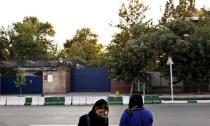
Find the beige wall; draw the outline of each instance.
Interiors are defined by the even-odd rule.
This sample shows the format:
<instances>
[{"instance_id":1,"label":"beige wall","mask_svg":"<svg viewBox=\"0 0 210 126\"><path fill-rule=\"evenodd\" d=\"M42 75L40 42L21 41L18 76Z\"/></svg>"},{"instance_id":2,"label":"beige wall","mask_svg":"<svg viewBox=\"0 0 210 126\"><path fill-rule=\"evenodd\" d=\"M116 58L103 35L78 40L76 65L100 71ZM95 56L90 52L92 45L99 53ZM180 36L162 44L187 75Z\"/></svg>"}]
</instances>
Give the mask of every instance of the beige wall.
<instances>
[{"instance_id":1,"label":"beige wall","mask_svg":"<svg viewBox=\"0 0 210 126\"><path fill-rule=\"evenodd\" d=\"M66 71L66 89L67 87L66 92L70 92L70 87L71 89L70 84L71 86L70 81L70 72L68 71Z\"/></svg>"},{"instance_id":2,"label":"beige wall","mask_svg":"<svg viewBox=\"0 0 210 126\"><path fill-rule=\"evenodd\" d=\"M43 90L44 94L57 93L67 93L69 90L69 71L67 69L63 68L58 68L57 70L51 71L43 71ZM49 76L53 77L52 78L52 82L49 82L50 80Z\"/></svg>"},{"instance_id":3,"label":"beige wall","mask_svg":"<svg viewBox=\"0 0 210 126\"><path fill-rule=\"evenodd\" d=\"M152 86L161 86L159 85L164 86L170 86L170 80L166 78L162 77L161 79L160 76L160 72L150 72L150 73L152 77ZM184 83L180 82L175 85L176 86L181 86L182 88L183 84ZM174 76L173 78L174 82L176 79Z\"/></svg>"}]
</instances>

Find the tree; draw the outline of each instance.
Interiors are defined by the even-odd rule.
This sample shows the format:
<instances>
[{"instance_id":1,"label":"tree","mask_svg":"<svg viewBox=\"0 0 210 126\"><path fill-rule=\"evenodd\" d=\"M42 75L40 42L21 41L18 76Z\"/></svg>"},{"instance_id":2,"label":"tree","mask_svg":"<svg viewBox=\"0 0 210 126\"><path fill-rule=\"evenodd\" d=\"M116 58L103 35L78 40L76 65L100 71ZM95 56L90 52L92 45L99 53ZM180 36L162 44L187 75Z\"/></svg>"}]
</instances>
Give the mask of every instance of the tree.
<instances>
[{"instance_id":1,"label":"tree","mask_svg":"<svg viewBox=\"0 0 210 126\"><path fill-rule=\"evenodd\" d=\"M115 26L122 30L121 31L120 33L116 34L115 35L113 39L111 44L107 47L107 65L111 70L110 77L113 78L130 82L134 81L137 77L140 80L145 81L145 71L144 66L146 62L145 60L146 60L143 55L145 53L138 53L136 49L134 44L137 40L135 39L139 38L139 36L143 35L144 32L147 32L147 28L148 28L151 22L146 20L145 17L145 13L148 9L148 7L143 4L142 1L138 0L127 0L127 2L123 3L119 11L120 22L119 23L119 24ZM145 49L140 47L139 50L141 51Z\"/></svg>"},{"instance_id":2,"label":"tree","mask_svg":"<svg viewBox=\"0 0 210 126\"><path fill-rule=\"evenodd\" d=\"M22 94L22 87L25 86L26 86L26 79L24 75L24 70L22 70L19 66L16 76L15 86L18 87L19 87L20 91L20 94Z\"/></svg>"},{"instance_id":3,"label":"tree","mask_svg":"<svg viewBox=\"0 0 210 126\"><path fill-rule=\"evenodd\" d=\"M172 0L168 0L165 5L165 9L162 18L161 16L161 20L158 22L162 25L165 25L166 24L172 20L174 19L178 19L185 20L187 18L188 18L192 17L194 13L197 13L197 9L195 7L195 0L179 0L179 4L176 6L174 6L174 1Z\"/></svg>"},{"instance_id":4,"label":"tree","mask_svg":"<svg viewBox=\"0 0 210 126\"><path fill-rule=\"evenodd\" d=\"M190 21L182 20L177 19L177 20L172 21L168 23L167 23L166 27L172 31L174 33L179 36L183 38L183 37L187 37L185 36L193 33L194 33L196 27L195 24Z\"/></svg>"},{"instance_id":5,"label":"tree","mask_svg":"<svg viewBox=\"0 0 210 126\"><path fill-rule=\"evenodd\" d=\"M185 86L191 86L196 84L198 88L197 87L198 92L200 85L205 84L209 82L209 69L210 65L209 61L209 51L208 49L210 44L209 41L209 21L204 25L198 26L193 23L189 21L183 20L175 20L166 24L165 27L149 27L144 28L141 26L132 28L134 29L132 35L136 37L126 42L124 48L121 47L121 45L114 44L108 48L110 53L109 60L111 71L111 77L124 80L131 81L135 78L145 81L146 77L143 73L147 70L154 70L161 71L165 77L169 77L169 71L168 67L166 63L168 56L172 56L173 60L176 63L173 67L173 73L176 78L174 82L175 84L180 81L184 82Z\"/></svg>"},{"instance_id":6,"label":"tree","mask_svg":"<svg viewBox=\"0 0 210 126\"><path fill-rule=\"evenodd\" d=\"M87 28L83 28L79 30L77 30L75 35L72 39L68 40L67 39L65 45L64 43L64 48L63 52L64 56L65 57L70 60L73 61L73 58L76 56L78 56L83 59L87 61L89 66L100 66L100 62L103 57L102 58L103 54L102 50L103 46L100 44L98 44L97 35L93 33L92 33L91 29Z\"/></svg>"},{"instance_id":7,"label":"tree","mask_svg":"<svg viewBox=\"0 0 210 126\"><path fill-rule=\"evenodd\" d=\"M197 91L200 92L199 85L205 84L209 83L210 71L210 59L209 54L210 54L209 50L210 46L210 28L209 30L210 24L208 23L203 26L201 26L197 27L195 31L189 38L192 44L192 47L190 53L188 53L189 60L188 71L189 71L187 76L185 77L184 81L190 85L191 84L196 84L197 86Z\"/></svg>"},{"instance_id":8,"label":"tree","mask_svg":"<svg viewBox=\"0 0 210 126\"><path fill-rule=\"evenodd\" d=\"M122 31L119 33L115 34L113 39L112 42L116 44L125 44L128 40L132 38L132 28L136 26L137 25L144 24L142 25L147 25L152 22L150 21L152 20L146 20L145 17L145 13L149 8L149 7L144 5L142 1L138 0L127 0L127 2L123 3L122 4L120 9L119 10L119 23L117 25L113 25L116 27L120 29Z\"/></svg>"},{"instance_id":9,"label":"tree","mask_svg":"<svg viewBox=\"0 0 210 126\"><path fill-rule=\"evenodd\" d=\"M179 81L183 81L186 88L193 85L197 85L197 92L199 92L201 88L199 88L202 84L206 84L210 81L206 78L209 78L209 60L208 53L209 53L206 49L209 45L208 39L209 39L208 29L209 25L209 15L208 11L204 8L199 9L199 10L195 8L195 0L180 0L178 6L177 5L174 9L172 8L168 9L169 4L166 4L166 9L164 14L168 12L166 11L172 12L168 18L166 15L163 15L162 19L168 19L172 17L175 21L166 20L168 21L162 23L160 22L161 25L163 25L173 32L177 37L176 43L174 47L174 51L172 51L170 55L173 55L173 59L176 63L173 70L175 75L178 80ZM168 2L170 1L170 7L174 3L170 0ZM161 68L159 69L164 69L164 65L159 67ZM197 17L195 20L192 18Z\"/></svg>"},{"instance_id":10,"label":"tree","mask_svg":"<svg viewBox=\"0 0 210 126\"><path fill-rule=\"evenodd\" d=\"M130 32L127 30L122 30L121 32L114 35L113 38L112 43L118 45L123 45L124 46L127 41L131 38Z\"/></svg>"},{"instance_id":11,"label":"tree","mask_svg":"<svg viewBox=\"0 0 210 126\"><path fill-rule=\"evenodd\" d=\"M152 50L152 55L154 59L158 61L158 69L163 72L165 76L169 76L169 71L166 65L166 63L168 56L172 57L175 64L173 67L173 74L177 79L175 83L180 81L184 82L185 88L193 85L197 85L197 89L198 93L200 89L200 85L209 83L210 71L209 72L210 65L209 58L209 51L208 49L210 44L209 39L210 39L209 30L209 22L202 26L198 26L193 23L189 21L181 20L175 20L166 24L166 28L158 28L157 31L152 32L147 40L150 44L150 50Z\"/></svg>"},{"instance_id":12,"label":"tree","mask_svg":"<svg viewBox=\"0 0 210 126\"><path fill-rule=\"evenodd\" d=\"M0 30L0 58L1 60L5 60L9 59L14 56L14 53L12 47L13 42L15 34L14 36L14 31L9 25L6 30L5 26L4 28L3 26Z\"/></svg>"},{"instance_id":13,"label":"tree","mask_svg":"<svg viewBox=\"0 0 210 126\"><path fill-rule=\"evenodd\" d=\"M48 46L47 57L49 60L55 60L59 59L59 53L62 52L58 49L58 45L53 43L53 42Z\"/></svg>"},{"instance_id":14,"label":"tree","mask_svg":"<svg viewBox=\"0 0 210 126\"><path fill-rule=\"evenodd\" d=\"M6 30L3 26L0 31L0 41L1 45L0 46L3 50L7 50L8 54L3 56L4 53L1 51L0 56L4 58L2 59L24 60L29 60L46 59L49 57L53 57L55 50L57 51L57 47L51 37L53 37L55 33L51 24L47 22L45 23L41 22L35 17L26 17L22 20L24 21L14 23L12 26L8 26Z\"/></svg>"},{"instance_id":15,"label":"tree","mask_svg":"<svg viewBox=\"0 0 210 126\"><path fill-rule=\"evenodd\" d=\"M49 50L52 44L52 40L49 39L49 38L54 36L55 32L53 29L53 26L49 23L48 22L44 23L40 22L36 17L25 17L23 21L22 22L18 22L13 24L14 28L16 34L13 47L14 49L15 54L15 58L20 59L18 60L27 59L33 59L31 60L40 59L46 59L48 54L48 50Z\"/></svg>"},{"instance_id":16,"label":"tree","mask_svg":"<svg viewBox=\"0 0 210 126\"><path fill-rule=\"evenodd\" d=\"M150 20L148 21L145 20L145 13L148 9L148 6L145 6L141 0L127 0L127 3L124 3L122 4L120 9L119 10L119 15L120 19L119 19L120 21L118 25L116 26L119 28L123 30L126 30L131 28L138 24L141 24L150 22Z\"/></svg>"},{"instance_id":17,"label":"tree","mask_svg":"<svg viewBox=\"0 0 210 126\"><path fill-rule=\"evenodd\" d=\"M175 10L175 12L173 16L175 19L185 19L187 17L191 17L193 13L194 11L195 13L195 0L179 0L179 4L177 6Z\"/></svg>"},{"instance_id":18,"label":"tree","mask_svg":"<svg viewBox=\"0 0 210 126\"><path fill-rule=\"evenodd\" d=\"M115 44L111 45L107 48L109 55L107 59L107 64L109 68L111 68L110 78L114 78L119 80L123 80L128 82L132 82L136 80L137 79L141 81L142 82L146 82L148 81L148 77L147 70L145 66L149 63L151 57L150 54L151 54L149 49L150 49L147 42L143 41L149 37L150 36L144 35L148 32L150 32L148 27L145 26L145 28L142 26L135 26L137 27L132 30L133 31L132 35L135 36L134 39L129 39L124 45L120 44Z\"/></svg>"},{"instance_id":19,"label":"tree","mask_svg":"<svg viewBox=\"0 0 210 126\"><path fill-rule=\"evenodd\" d=\"M175 8L174 5L173 0L168 0L166 3L164 12L162 18L161 16L161 21L160 19L159 24L164 25L162 24L166 24L169 20L171 17L172 19L175 12Z\"/></svg>"}]
</instances>

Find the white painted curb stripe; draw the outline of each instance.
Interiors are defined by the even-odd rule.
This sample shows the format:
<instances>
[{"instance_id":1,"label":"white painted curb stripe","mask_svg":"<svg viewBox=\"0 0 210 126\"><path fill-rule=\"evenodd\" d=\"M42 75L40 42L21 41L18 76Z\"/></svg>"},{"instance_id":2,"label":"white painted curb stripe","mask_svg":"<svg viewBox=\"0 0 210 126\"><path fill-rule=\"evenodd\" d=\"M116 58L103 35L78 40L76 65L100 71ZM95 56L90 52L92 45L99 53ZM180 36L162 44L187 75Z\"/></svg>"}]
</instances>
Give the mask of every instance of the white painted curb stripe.
<instances>
[{"instance_id":1,"label":"white painted curb stripe","mask_svg":"<svg viewBox=\"0 0 210 126\"><path fill-rule=\"evenodd\" d=\"M6 105L24 105L25 103L25 97L17 97L11 96L13 97L7 97L7 101Z\"/></svg>"},{"instance_id":2,"label":"white painted curb stripe","mask_svg":"<svg viewBox=\"0 0 210 126\"><path fill-rule=\"evenodd\" d=\"M28 125L31 126L78 126L76 125ZM111 126L120 126L118 125L108 125Z\"/></svg>"},{"instance_id":3,"label":"white painted curb stripe","mask_svg":"<svg viewBox=\"0 0 210 126\"><path fill-rule=\"evenodd\" d=\"M80 96L79 101L79 105L86 105L86 97L82 96Z\"/></svg>"},{"instance_id":4,"label":"white painted curb stripe","mask_svg":"<svg viewBox=\"0 0 210 126\"><path fill-rule=\"evenodd\" d=\"M75 125L29 125L32 126L77 126Z\"/></svg>"},{"instance_id":5,"label":"white painted curb stripe","mask_svg":"<svg viewBox=\"0 0 210 126\"><path fill-rule=\"evenodd\" d=\"M93 105L96 101L100 99L103 99L107 100L107 97L105 96L65 96L65 105ZM26 97L10 96L5 97L1 96L0 99L0 105L24 105L25 103L25 99L27 96ZM161 103L164 104L176 104L193 103L210 103L210 100L177 100L171 101L165 100L161 100ZM30 96L32 97L32 101L31 105L44 105L45 101L45 97L37 96ZM129 96L124 95L123 97L122 95L123 101L123 105L128 104L129 100Z\"/></svg>"},{"instance_id":6,"label":"white painted curb stripe","mask_svg":"<svg viewBox=\"0 0 210 126\"><path fill-rule=\"evenodd\" d=\"M6 105L6 97L0 97L0 105Z\"/></svg>"},{"instance_id":7,"label":"white painted curb stripe","mask_svg":"<svg viewBox=\"0 0 210 126\"><path fill-rule=\"evenodd\" d=\"M122 96L123 98L123 105L128 105L129 103L129 96Z\"/></svg>"},{"instance_id":8,"label":"white painted curb stripe","mask_svg":"<svg viewBox=\"0 0 210 126\"><path fill-rule=\"evenodd\" d=\"M38 97L38 104L36 105L44 105L45 101L45 97Z\"/></svg>"},{"instance_id":9,"label":"white painted curb stripe","mask_svg":"<svg viewBox=\"0 0 210 126\"><path fill-rule=\"evenodd\" d=\"M93 97L89 96L87 96L86 105L93 105L94 104L94 100Z\"/></svg>"},{"instance_id":10,"label":"white painted curb stripe","mask_svg":"<svg viewBox=\"0 0 210 126\"><path fill-rule=\"evenodd\" d=\"M65 99L65 105L71 105L72 103L72 97L70 96L66 96Z\"/></svg>"},{"instance_id":11,"label":"white painted curb stripe","mask_svg":"<svg viewBox=\"0 0 210 126\"><path fill-rule=\"evenodd\" d=\"M210 103L210 100L197 100L197 103Z\"/></svg>"},{"instance_id":12,"label":"white painted curb stripe","mask_svg":"<svg viewBox=\"0 0 210 126\"><path fill-rule=\"evenodd\" d=\"M32 102L31 105L38 105L38 97L37 96L33 96L32 98Z\"/></svg>"},{"instance_id":13,"label":"white painted curb stripe","mask_svg":"<svg viewBox=\"0 0 210 126\"><path fill-rule=\"evenodd\" d=\"M188 101L183 100L177 101L179 100L173 101L166 101L162 100L161 103L164 104L177 104L188 103Z\"/></svg>"},{"instance_id":14,"label":"white painted curb stripe","mask_svg":"<svg viewBox=\"0 0 210 126\"><path fill-rule=\"evenodd\" d=\"M72 99L72 105L79 105L80 103L80 97L78 96L73 96Z\"/></svg>"}]
</instances>

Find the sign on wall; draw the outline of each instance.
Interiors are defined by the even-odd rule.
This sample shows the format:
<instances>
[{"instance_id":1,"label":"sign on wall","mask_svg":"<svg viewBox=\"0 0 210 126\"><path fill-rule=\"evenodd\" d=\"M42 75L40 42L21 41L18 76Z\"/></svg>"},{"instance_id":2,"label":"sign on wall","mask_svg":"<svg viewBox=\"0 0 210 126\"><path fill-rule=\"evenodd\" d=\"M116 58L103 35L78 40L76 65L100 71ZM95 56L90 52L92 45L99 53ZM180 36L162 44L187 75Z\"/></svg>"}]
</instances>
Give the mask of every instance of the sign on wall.
<instances>
[{"instance_id":1,"label":"sign on wall","mask_svg":"<svg viewBox=\"0 0 210 126\"><path fill-rule=\"evenodd\" d=\"M48 82L53 82L53 75L48 75Z\"/></svg>"}]
</instances>

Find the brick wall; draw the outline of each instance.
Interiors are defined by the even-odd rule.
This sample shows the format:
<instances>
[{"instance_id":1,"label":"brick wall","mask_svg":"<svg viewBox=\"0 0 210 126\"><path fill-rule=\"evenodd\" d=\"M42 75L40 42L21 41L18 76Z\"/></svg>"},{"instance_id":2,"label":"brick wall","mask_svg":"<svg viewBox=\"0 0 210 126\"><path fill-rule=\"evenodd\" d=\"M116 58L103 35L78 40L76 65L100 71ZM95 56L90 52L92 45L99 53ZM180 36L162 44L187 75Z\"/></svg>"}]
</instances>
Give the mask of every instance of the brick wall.
<instances>
[{"instance_id":1,"label":"brick wall","mask_svg":"<svg viewBox=\"0 0 210 126\"><path fill-rule=\"evenodd\" d=\"M43 74L43 90L44 94L57 93L67 93L69 90L69 79L68 81L69 77L68 78L69 74L69 71L64 68L58 68L57 70L53 71L44 71Z\"/></svg>"},{"instance_id":2,"label":"brick wall","mask_svg":"<svg viewBox=\"0 0 210 126\"><path fill-rule=\"evenodd\" d=\"M118 80L111 80L111 92L114 93L117 91L119 91L121 93L130 93L131 85L131 83L129 84L124 81Z\"/></svg>"},{"instance_id":3,"label":"brick wall","mask_svg":"<svg viewBox=\"0 0 210 126\"><path fill-rule=\"evenodd\" d=\"M66 71L66 91L67 93L70 92L70 87L71 89L70 84L71 86L70 81L70 72L68 71Z\"/></svg>"}]
</instances>

